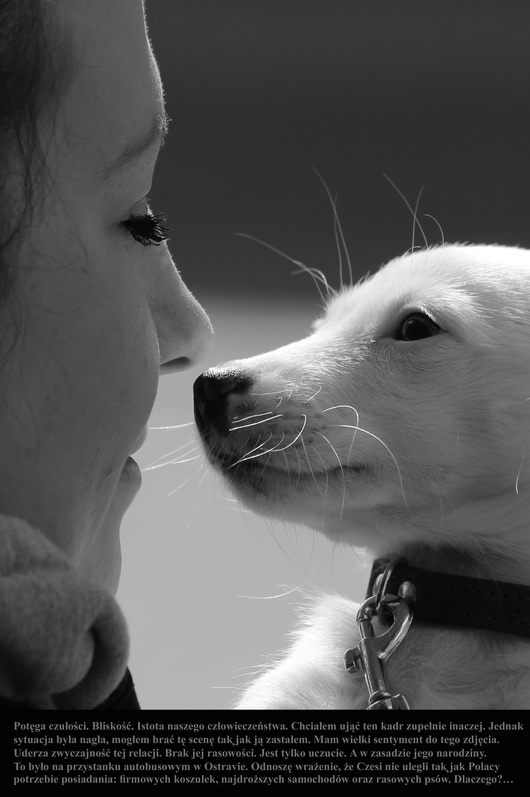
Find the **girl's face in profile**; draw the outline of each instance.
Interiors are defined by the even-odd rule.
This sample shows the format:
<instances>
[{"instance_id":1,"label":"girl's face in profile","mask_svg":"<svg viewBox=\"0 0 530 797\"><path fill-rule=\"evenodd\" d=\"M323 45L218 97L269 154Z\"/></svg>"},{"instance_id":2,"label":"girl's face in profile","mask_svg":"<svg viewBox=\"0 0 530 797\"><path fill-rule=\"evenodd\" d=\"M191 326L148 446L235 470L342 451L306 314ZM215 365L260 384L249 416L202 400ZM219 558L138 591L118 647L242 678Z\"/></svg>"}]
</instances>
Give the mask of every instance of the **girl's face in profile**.
<instances>
[{"instance_id":1,"label":"girl's face in profile","mask_svg":"<svg viewBox=\"0 0 530 797\"><path fill-rule=\"evenodd\" d=\"M212 333L206 315L182 283L147 200L165 125L161 84L145 33L142 0L51 0L62 33L72 48L71 74L52 125L41 124L42 141L46 157L46 194L16 258L11 299L18 334L3 370L2 401L0 405L0 504L3 513L23 517L57 543L85 574L116 588L120 562L118 533L121 519L139 486L139 471L129 457L141 445L157 388L160 367L178 369L204 356ZM4 307L4 319L12 317Z\"/></svg>"}]
</instances>

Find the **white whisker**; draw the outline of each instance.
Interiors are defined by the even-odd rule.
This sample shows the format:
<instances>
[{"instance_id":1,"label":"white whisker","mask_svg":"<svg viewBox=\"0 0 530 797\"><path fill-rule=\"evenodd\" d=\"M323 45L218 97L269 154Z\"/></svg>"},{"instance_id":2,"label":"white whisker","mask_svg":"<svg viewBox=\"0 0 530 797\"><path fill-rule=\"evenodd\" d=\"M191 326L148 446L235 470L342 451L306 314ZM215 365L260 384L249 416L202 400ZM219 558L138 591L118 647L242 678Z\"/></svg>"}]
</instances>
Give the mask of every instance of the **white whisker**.
<instances>
[{"instance_id":1,"label":"white whisker","mask_svg":"<svg viewBox=\"0 0 530 797\"><path fill-rule=\"evenodd\" d=\"M283 449L278 449L275 445L273 448L262 451L256 454L251 453L255 451L262 446L260 446L253 449L247 454L240 458L237 462L229 467L234 467L240 464L249 460L257 458L274 452ZM283 434L281 439L277 445L281 444L285 438L285 434Z\"/></svg>"},{"instance_id":2,"label":"white whisker","mask_svg":"<svg viewBox=\"0 0 530 797\"><path fill-rule=\"evenodd\" d=\"M380 443L387 451L391 457L396 467L400 484L402 497L408 509L408 504L406 499L401 472L397 461L394 455L386 443L381 438L365 429L358 426L343 424L334 424L333 426L341 428L348 428L356 430L371 437Z\"/></svg>"},{"instance_id":3,"label":"white whisker","mask_svg":"<svg viewBox=\"0 0 530 797\"><path fill-rule=\"evenodd\" d=\"M415 247L415 227L417 226L421 233L425 243L425 246L428 247L428 241L424 231L418 219L417 212L418 207L423 188L421 187L414 210L404 195L386 173L382 174L392 186L402 199L413 217L413 224L412 245L411 250L414 251Z\"/></svg>"},{"instance_id":4,"label":"white whisker","mask_svg":"<svg viewBox=\"0 0 530 797\"><path fill-rule=\"evenodd\" d=\"M259 421L256 421L252 423L241 425L236 427L232 427L228 429L229 432L238 431L241 429L247 428L267 423L275 419L279 418L284 417L282 413L271 417L265 418ZM254 415L250 417L255 417ZM245 420L244 418L240 420Z\"/></svg>"},{"instance_id":5,"label":"white whisker","mask_svg":"<svg viewBox=\"0 0 530 797\"><path fill-rule=\"evenodd\" d=\"M172 465L178 465L197 460L203 456L200 454L198 454L184 459L172 460L160 464L144 467L146 468L141 468L141 472L143 473L162 468L165 468Z\"/></svg>"},{"instance_id":6,"label":"white whisker","mask_svg":"<svg viewBox=\"0 0 530 797\"><path fill-rule=\"evenodd\" d=\"M321 474L324 474L326 482L323 499L321 521L321 525L324 526L325 524L324 519L325 515L325 511L327 500L329 488L329 477L328 470L324 461L318 450L315 446L311 446L320 460L322 464L322 471L318 472Z\"/></svg>"},{"instance_id":7,"label":"white whisker","mask_svg":"<svg viewBox=\"0 0 530 797\"><path fill-rule=\"evenodd\" d=\"M250 420L254 418L263 417L268 415L272 415L272 411L266 411L268 412L259 413L252 415L242 417L234 416L232 420L233 423L237 423Z\"/></svg>"},{"instance_id":8,"label":"white whisker","mask_svg":"<svg viewBox=\"0 0 530 797\"><path fill-rule=\"evenodd\" d=\"M347 460L347 464L350 464L351 455L353 447L359 427L359 414L355 407L351 405L336 405L323 410L321 412L326 412L337 409L348 409L354 412L356 419L356 425L354 434L352 437L349 448Z\"/></svg>"},{"instance_id":9,"label":"white whisker","mask_svg":"<svg viewBox=\"0 0 530 797\"><path fill-rule=\"evenodd\" d=\"M233 467L251 459L263 456L267 454L276 453L287 450L289 448L294 445L303 433L307 422L307 417L304 413L300 415L304 420L302 427L294 438L286 446L280 447L285 438L285 433L282 434L282 439L274 446L270 449L262 451L256 454L252 453L257 450L257 446L252 451L240 458L237 462L229 467ZM264 443L260 444L264 446Z\"/></svg>"},{"instance_id":10,"label":"white whisker","mask_svg":"<svg viewBox=\"0 0 530 797\"><path fill-rule=\"evenodd\" d=\"M304 452L308 467L314 482L317 488L319 488L319 485L315 475L310 461L305 443L302 436L301 440L301 444L304 451Z\"/></svg>"},{"instance_id":11,"label":"white whisker","mask_svg":"<svg viewBox=\"0 0 530 797\"><path fill-rule=\"evenodd\" d=\"M177 492L185 486L191 481L196 478L199 472L204 465L204 461L201 462L201 467L197 468L187 479L171 491L170 490L169 496L171 496Z\"/></svg>"},{"instance_id":12,"label":"white whisker","mask_svg":"<svg viewBox=\"0 0 530 797\"><path fill-rule=\"evenodd\" d=\"M245 599L254 600L275 600L279 598L285 597L296 592L300 591L301 587L297 586L276 595L264 596L253 596L237 594L236 597Z\"/></svg>"},{"instance_id":13,"label":"white whisker","mask_svg":"<svg viewBox=\"0 0 530 797\"><path fill-rule=\"evenodd\" d=\"M522 457L519 469L517 475L515 485L515 491L518 496L519 494L519 481L523 466L525 459L525 449L523 445L521 443L522 451Z\"/></svg>"},{"instance_id":14,"label":"white whisker","mask_svg":"<svg viewBox=\"0 0 530 797\"><path fill-rule=\"evenodd\" d=\"M273 436L273 432L271 432L271 433L267 439L257 445L247 453L246 457L247 457L251 454L253 454L253 452L258 450L264 446L271 440ZM229 467L233 467L245 460L241 459Z\"/></svg>"},{"instance_id":15,"label":"white whisker","mask_svg":"<svg viewBox=\"0 0 530 797\"><path fill-rule=\"evenodd\" d=\"M303 423L302 427L293 440L290 444L283 449L277 449L280 450L284 450L295 444L297 441L301 436L307 424L307 415L306 415L302 413L301 416L303 419Z\"/></svg>"},{"instance_id":16,"label":"white whisker","mask_svg":"<svg viewBox=\"0 0 530 797\"><path fill-rule=\"evenodd\" d=\"M278 389L274 391L262 392L258 393L253 391L248 395L252 396L272 396L270 395L278 396L276 395L283 392L285 393L292 392L292 387L287 388L279 389Z\"/></svg>"},{"instance_id":17,"label":"white whisker","mask_svg":"<svg viewBox=\"0 0 530 797\"><path fill-rule=\"evenodd\" d=\"M186 423L176 425L166 426L148 426L148 431L169 430L175 430L192 426L196 426L194 420Z\"/></svg>"},{"instance_id":18,"label":"white whisker","mask_svg":"<svg viewBox=\"0 0 530 797\"><path fill-rule=\"evenodd\" d=\"M352 410L359 418L357 410L351 405L348 405L342 404L340 405L335 405L322 410L323 413L338 409L348 409Z\"/></svg>"},{"instance_id":19,"label":"white whisker","mask_svg":"<svg viewBox=\"0 0 530 797\"><path fill-rule=\"evenodd\" d=\"M339 456L335 448L327 437L319 432L316 432L319 436L323 438L328 444L333 452L338 462L340 470L342 474L343 490L341 511L340 516L341 521L344 514L345 503L346 497L346 486L343 466Z\"/></svg>"},{"instance_id":20,"label":"white whisker","mask_svg":"<svg viewBox=\"0 0 530 797\"><path fill-rule=\"evenodd\" d=\"M307 399L302 403L306 404L308 403L312 400L321 392L322 388L322 386L321 386Z\"/></svg>"},{"instance_id":21,"label":"white whisker","mask_svg":"<svg viewBox=\"0 0 530 797\"><path fill-rule=\"evenodd\" d=\"M435 217L430 214L425 214L423 215L427 217L434 221L437 226L440 233L442 246L443 245L445 244L445 240L443 230L441 225Z\"/></svg>"},{"instance_id":22,"label":"white whisker","mask_svg":"<svg viewBox=\"0 0 530 797\"><path fill-rule=\"evenodd\" d=\"M197 450L199 446L196 440L194 439L163 455L154 460L146 469L147 470L154 468L159 463L172 457L176 454L189 448L188 454L192 451Z\"/></svg>"},{"instance_id":23,"label":"white whisker","mask_svg":"<svg viewBox=\"0 0 530 797\"><path fill-rule=\"evenodd\" d=\"M303 272L309 274L312 278L322 300L326 304L329 296L335 294L335 292L328 283L327 279L321 270L307 266L303 263L293 258L277 248L253 236L243 233L236 232L236 235L249 239L267 248L282 257L288 260L298 267L298 271L292 272L294 274ZM326 290L327 296L323 294L319 284L322 284Z\"/></svg>"},{"instance_id":24,"label":"white whisker","mask_svg":"<svg viewBox=\"0 0 530 797\"><path fill-rule=\"evenodd\" d=\"M347 245L343 231L338 214L336 198L334 199L325 181L318 171L318 170L312 167L323 186L329 199L333 210L335 237L339 261L340 286L342 289L343 285L342 251L343 252L347 262L349 272L350 284L353 285L353 273Z\"/></svg>"}]
</instances>

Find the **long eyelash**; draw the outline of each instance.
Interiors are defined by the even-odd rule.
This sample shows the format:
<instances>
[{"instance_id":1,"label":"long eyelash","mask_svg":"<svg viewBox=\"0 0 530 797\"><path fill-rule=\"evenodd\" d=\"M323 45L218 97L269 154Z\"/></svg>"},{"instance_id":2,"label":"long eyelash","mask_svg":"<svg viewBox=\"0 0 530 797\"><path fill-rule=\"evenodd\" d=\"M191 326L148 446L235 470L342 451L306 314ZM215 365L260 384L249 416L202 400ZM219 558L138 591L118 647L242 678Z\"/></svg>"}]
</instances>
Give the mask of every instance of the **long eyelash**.
<instances>
[{"instance_id":1,"label":"long eyelash","mask_svg":"<svg viewBox=\"0 0 530 797\"><path fill-rule=\"evenodd\" d=\"M165 226L166 218L163 214L154 214L149 213L139 216L132 216L122 223L134 240L146 247L154 245L157 246L168 239L169 228Z\"/></svg>"}]
</instances>

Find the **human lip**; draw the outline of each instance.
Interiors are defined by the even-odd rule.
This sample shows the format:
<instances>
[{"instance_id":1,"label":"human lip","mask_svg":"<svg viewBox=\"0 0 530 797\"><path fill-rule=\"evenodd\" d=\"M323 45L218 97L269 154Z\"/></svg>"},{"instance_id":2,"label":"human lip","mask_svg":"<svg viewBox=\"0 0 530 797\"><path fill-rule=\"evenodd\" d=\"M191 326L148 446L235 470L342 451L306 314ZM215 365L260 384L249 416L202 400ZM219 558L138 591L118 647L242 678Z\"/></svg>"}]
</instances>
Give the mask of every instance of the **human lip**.
<instances>
[{"instance_id":1,"label":"human lip","mask_svg":"<svg viewBox=\"0 0 530 797\"><path fill-rule=\"evenodd\" d=\"M120 479L129 484L132 489L137 490L141 487L142 479L141 472L137 462L129 455L121 472Z\"/></svg>"},{"instance_id":2,"label":"human lip","mask_svg":"<svg viewBox=\"0 0 530 797\"><path fill-rule=\"evenodd\" d=\"M144 428L134 443L130 454L127 458L122 471L121 477L130 482L138 489L141 484L141 472L137 462L133 459L132 455L142 447L147 435L147 428Z\"/></svg>"}]
</instances>

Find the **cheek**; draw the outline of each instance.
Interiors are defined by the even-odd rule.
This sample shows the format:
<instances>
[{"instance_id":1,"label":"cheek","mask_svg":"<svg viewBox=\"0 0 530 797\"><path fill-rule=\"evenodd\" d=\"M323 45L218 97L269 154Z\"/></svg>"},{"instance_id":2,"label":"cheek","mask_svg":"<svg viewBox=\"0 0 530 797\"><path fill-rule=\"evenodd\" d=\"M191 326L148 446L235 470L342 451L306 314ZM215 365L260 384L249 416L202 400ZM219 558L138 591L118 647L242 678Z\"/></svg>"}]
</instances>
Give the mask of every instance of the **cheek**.
<instances>
[{"instance_id":1,"label":"cheek","mask_svg":"<svg viewBox=\"0 0 530 797\"><path fill-rule=\"evenodd\" d=\"M137 243L128 245L118 233L103 223L100 206L91 198L90 187L72 196L69 183L64 192L70 201L50 208L45 222L34 228L20 255L21 261L32 263L31 269L20 268L17 289L24 316L15 354L20 360L20 378L13 409L25 418L23 426L33 453L38 444L34 429L38 427L41 447L52 451L53 458L64 470L97 465L99 473L116 469L127 457L147 422L156 395L159 367L158 343L142 275L151 267Z\"/></svg>"},{"instance_id":2,"label":"cheek","mask_svg":"<svg viewBox=\"0 0 530 797\"><path fill-rule=\"evenodd\" d=\"M415 380L408 379L402 371L387 371L385 380L381 380L373 394L370 412L378 425L381 436L391 449L400 465L404 478L424 484L425 480L448 484L480 477L483 470L491 468L491 449L493 441L493 430L489 397L481 391L480 375L471 363L459 363L455 361L449 367L441 366L434 368L425 362L423 369L417 371Z\"/></svg>"},{"instance_id":3,"label":"cheek","mask_svg":"<svg viewBox=\"0 0 530 797\"><path fill-rule=\"evenodd\" d=\"M41 320L48 329L35 329L34 340L42 340L41 373L40 382L48 385L50 397L51 423L69 431L87 457L90 451L95 459L101 457L101 466L107 470L117 468L129 454L138 436L147 422L155 397L158 383L159 357L157 338L147 303L142 290L129 271L129 279L119 279L118 269L112 274L109 265L105 272L92 269L89 282L78 284L77 304L66 309L67 301L62 302L62 311L49 314Z\"/></svg>"},{"instance_id":4,"label":"cheek","mask_svg":"<svg viewBox=\"0 0 530 797\"><path fill-rule=\"evenodd\" d=\"M382 441L397 461L403 478L421 478L434 475L446 462L454 460L457 425L453 402L438 374L426 368L421 376L417 370L413 380L400 364L382 358L367 359L356 370L349 399L359 413L359 424ZM384 453L373 440L366 442L375 452ZM436 450L436 459L432 456Z\"/></svg>"},{"instance_id":5,"label":"cheek","mask_svg":"<svg viewBox=\"0 0 530 797\"><path fill-rule=\"evenodd\" d=\"M107 417L122 427L130 427L133 433L138 434L146 423L156 396L159 374L159 351L157 335L149 310L144 303L140 303L131 315L112 316L113 322L106 330L102 329L93 349L91 360L99 378L99 386L96 390L99 396L100 407ZM88 388L94 393L95 385Z\"/></svg>"}]
</instances>

